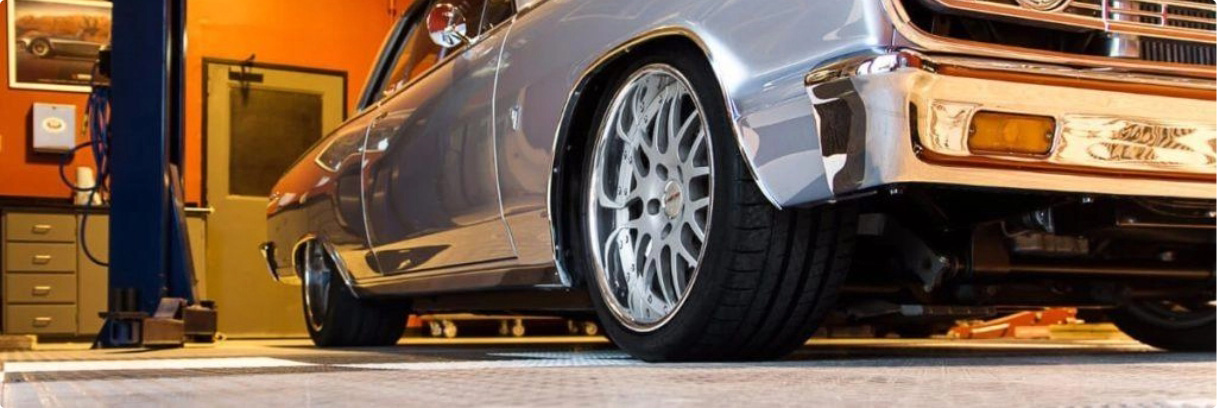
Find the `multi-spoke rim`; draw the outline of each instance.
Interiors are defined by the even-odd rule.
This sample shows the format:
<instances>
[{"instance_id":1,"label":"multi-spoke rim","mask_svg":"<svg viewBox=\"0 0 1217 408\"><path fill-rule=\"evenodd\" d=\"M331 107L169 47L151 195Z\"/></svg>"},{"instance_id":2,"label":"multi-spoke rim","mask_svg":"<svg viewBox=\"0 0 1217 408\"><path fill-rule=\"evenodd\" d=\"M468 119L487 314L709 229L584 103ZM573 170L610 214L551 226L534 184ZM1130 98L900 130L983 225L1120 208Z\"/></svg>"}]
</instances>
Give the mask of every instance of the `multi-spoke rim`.
<instances>
[{"instance_id":1,"label":"multi-spoke rim","mask_svg":"<svg viewBox=\"0 0 1217 408\"><path fill-rule=\"evenodd\" d=\"M314 331L318 331L322 329L328 308L330 288L332 277L332 270L325 262L325 253L320 244L312 243L306 250L303 275L304 299L308 322Z\"/></svg>"},{"instance_id":2,"label":"multi-spoke rim","mask_svg":"<svg viewBox=\"0 0 1217 408\"><path fill-rule=\"evenodd\" d=\"M600 289L606 303L619 322L636 331L655 330L667 322L686 301L701 263L709 230L714 176L711 143L702 108L688 80L677 70L667 64L651 64L631 75L614 97L598 134L588 192L588 236Z\"/></svg>"}]
</instances>

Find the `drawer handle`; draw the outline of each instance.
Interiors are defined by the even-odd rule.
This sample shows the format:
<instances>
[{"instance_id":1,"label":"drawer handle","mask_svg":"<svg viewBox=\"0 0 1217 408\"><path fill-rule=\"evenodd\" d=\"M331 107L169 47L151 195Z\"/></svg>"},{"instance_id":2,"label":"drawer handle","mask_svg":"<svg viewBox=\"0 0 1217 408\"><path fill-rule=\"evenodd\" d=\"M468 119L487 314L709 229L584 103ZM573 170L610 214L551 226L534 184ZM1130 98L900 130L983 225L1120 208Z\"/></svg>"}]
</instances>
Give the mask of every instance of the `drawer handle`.
<instances>
[{"instance_id":1,"label":"drawer handle","mask_svg":"<svg viewBox=\"0 0 1217 408\"><path fill-rule=\"evenodd\" d=\"M48 233L52 230L52 226L48 224L37 224L32 227L32 232L38 234L44 234Z\"/></svg>"},{"instance_id":2,"label":"drawer handle","mask_svg":"<svg viewBox=\"0 0 1217 408\"><path fill-rule=\"evenodd\" d=\"M33 263L42 265L47 264L52 260L52 256L44 254L33 255Z\"/></svg>"},{"instance_id":3,"label":"drawer handle","mask_svg":"<svg viewBox=\"0 0 1217 408\"><path fill-rule=\"evenodd\" d=\"M52 323L53 319L52 317L35 317L32 324L36 327L47 327Z\"/></svg>"},{"instance_id":4,"label":"drawer handle","mask_svg":"<svg viewBox=\"0 0 1217 408\"><path fill-rule=\"evenodd\" d=\"M32 287L32 292L34 296L45 296L50 294L52 290L52 287L48 285L40 285Z\"/></svg>"}]
</instances>

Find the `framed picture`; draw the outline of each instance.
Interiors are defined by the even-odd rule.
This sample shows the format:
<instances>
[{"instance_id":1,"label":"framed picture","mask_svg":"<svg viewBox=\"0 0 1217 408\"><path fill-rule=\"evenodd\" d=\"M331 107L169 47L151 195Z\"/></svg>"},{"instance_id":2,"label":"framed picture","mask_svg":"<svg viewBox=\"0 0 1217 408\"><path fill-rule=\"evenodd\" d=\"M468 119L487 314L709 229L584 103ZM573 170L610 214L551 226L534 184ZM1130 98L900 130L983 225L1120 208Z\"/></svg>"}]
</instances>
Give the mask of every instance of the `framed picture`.
<instances>
[{"instance_id":1,"label":"framed picture","mask_svg":"<svg viewBox=\"0 0 1217 408\"><path fill-rule=\"evenodd\" d=\"M8 38L11 42L8 47L9 87L16 89L30 89L75 92L89 92L93 69L99 50L111 40L111 5L110 1L85 0L9 0L7 4L8 10Z\"/></svg>"}]
</instances>

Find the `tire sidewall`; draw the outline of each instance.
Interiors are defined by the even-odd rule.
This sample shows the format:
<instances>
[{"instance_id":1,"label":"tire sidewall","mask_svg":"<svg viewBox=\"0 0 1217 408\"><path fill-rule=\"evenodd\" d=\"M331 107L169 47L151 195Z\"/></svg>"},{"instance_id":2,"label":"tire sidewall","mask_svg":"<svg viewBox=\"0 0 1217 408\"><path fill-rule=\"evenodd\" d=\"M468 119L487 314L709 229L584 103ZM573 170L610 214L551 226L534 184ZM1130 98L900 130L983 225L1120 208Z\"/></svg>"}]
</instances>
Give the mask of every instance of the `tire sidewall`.
<instances>
[{"instance_id":1,"label":"tire sidewall","mask_svg":"<svg viewBox=\"0 0 1217 408\"><path fill-rule=\"evenodd\" d=\"M331 276L328 291L329 298L326 305L325 315L321 317L322 326L318 329L312 325L310 308L306 300L308 288L306 284L301 283L301 302L304 322L310 336L317 345L332 345L339 341L340 334L335 328L335 316L339 314L337 308L339 303L349 299L339 299L342 295L351 296L344 282L336 276Z\"/></svg>"},{"instance_id":2,"label":"tire sidewall","mask_svg":"<svg viewBox=\"0 0 1217 408\"><path fill-rule=\"evenodd\" d=\"M713 156L713 194L707 238L699 268L685 301L670 319L660 327L646 332L638 332L622 324L611 311L604 296L591 248L591 241L584 223L588 218L587 194L580 194L578 236L581 270L585 272L587 288L605 333L620 347L643 360L680 359L681 355L672 355L673 350L690 351L704 332L719 299L725 276L723 265L726 249L732 246L728 234L715 233L716 229L726 228L730 220L728 215L739 200L734 194L734 180L746 177L723 98L723 94L715 76L704 60L682 54L647 56L633 62L612 79L597 107L589 147L585 152L585 163L593 163L604 122L613 99L634 73L646 66L659 63L668 65L684 75L703 110L702 114L709 128L710 151ZM579 189L585 191L591 179L592 166L585 166Z\"/></svg>"},{"instance_id":3,"label":"tire sidewall","mask_svg":"<svg viewBox=\"0 0 1217 408\"><path fill-rule=\"evenodd\" d=\"M37 57L42 58L48 58L54 54L54 50L49 41L45 39L37 39L32 42L29 48L30 53ZM36 53L35 50L40 46L45 47L45 52L41 53Z\"/></svg>"},{"instance_id":4,"label":"tire sidewall","mask_svg":"<svg viewBox=\"0 0 1217 408\"><path fill-rule=\"evenodd\" d=\"M1136 340L1161 349L1172 351L1214 351L1217 347L1217 320L1211 319L1193 324L1184 325L1167 323L1160 320L1147 311L1141 310L1139 306L1126 305L1109 312L1109 317L1120 330Z\"/></svg>"}]
</instances>

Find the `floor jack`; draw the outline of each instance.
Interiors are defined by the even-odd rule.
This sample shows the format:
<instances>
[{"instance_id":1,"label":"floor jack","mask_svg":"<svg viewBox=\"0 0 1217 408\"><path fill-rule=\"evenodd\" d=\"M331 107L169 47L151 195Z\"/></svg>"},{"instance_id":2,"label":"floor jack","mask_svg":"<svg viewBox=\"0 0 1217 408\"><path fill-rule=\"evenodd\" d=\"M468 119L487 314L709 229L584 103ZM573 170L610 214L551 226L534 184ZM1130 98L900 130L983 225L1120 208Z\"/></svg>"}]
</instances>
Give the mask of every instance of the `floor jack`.
<instances>
[{"instance_id":1,"label":"floor jack","mask_svg":"<svg viewBox=\"0 0 1217 408\"><path fill-rule=\"evenodd\" d=\"M1051 326L1077 322L1077 309L1069 308L1048 308L1038 311L1024 311L993 320L963 322L950 329L948 337L954 339L987 339L1008 338L1031 339L1048 339L1051 335Z\"/></svg>"}]
</instances>

